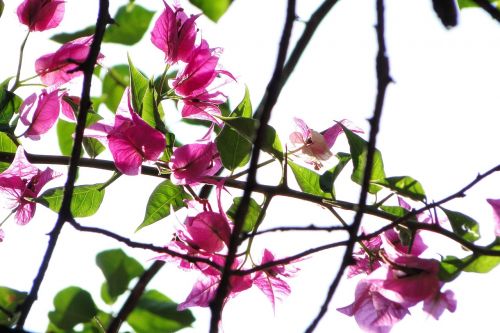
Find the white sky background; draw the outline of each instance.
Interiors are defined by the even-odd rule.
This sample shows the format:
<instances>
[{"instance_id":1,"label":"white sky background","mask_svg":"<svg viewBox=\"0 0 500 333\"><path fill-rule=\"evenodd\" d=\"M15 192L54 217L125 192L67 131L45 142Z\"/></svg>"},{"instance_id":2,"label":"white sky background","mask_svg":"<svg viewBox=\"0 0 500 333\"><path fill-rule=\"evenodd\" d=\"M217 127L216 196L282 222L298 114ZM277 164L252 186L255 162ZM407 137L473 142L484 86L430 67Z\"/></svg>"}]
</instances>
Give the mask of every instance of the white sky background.
<instances>
[{"instance_id":1,"label":"white sky background","mask_svg":"<svg viewBox=\"0 0 500 333\"><path fill-rule=\"evenodd\" d=\"M459 27L450 31L443 28L432 11L430 1L392 1L386 3L386 33L392 76L395 81L388 89L378 142L388 176L410 175L422 183L430 200L438 200L462 187L475 177L498 163L499 124L500 48L500 25L479 9L463 11ZM283 142L293 128L292 116L303 118L313 129L323 130L337 120L348 118L367 131L376 92L374 63L376 49L374 23L374 1L351 0L339 2L321 26L283 92L273 113L271 124L277 128ZM285 11L285 1L237 0L217 26L200 17L198 24L210 45L224 47L223 64L248 86L255 105L259 101L274 66L277 47ZM301 263L302 271L291 281L293 295L277 306L276 317L264 296L258 291L245 292L227 304L224 316L225 332L302 332L316 314L333 277L342 254L340 249L315 256ZM100 308L107 309L99 300L99 290L103 277L94 263L95 253L120 245L101 236L76 233L71 227L64 227L49 271L26 327L35 331L44 330L55 292L74 284L91 291ZM445 313L440 321L429 319L415 306L411 315L395 326L392 332L498 331L499 269L485 275L464 274L448 286L457 294L458 308L455 314ZM160 181L153 178L123 176L108 189L103 206L94 217L80 220L85 224L106 228L141 241L163 244L169 241L176 218L169 218L134 234L143 217L145 204L152 190ZM0 246L0 284L21 290L29 290L46 247L47 236L56 219L55 214L40 206L34 219L23 228L10 221L5 225L6 239ZM65 20L57 30L30 35L22 78L32 75L34 59L57 48L56 44L43 41L55 32L76 30L94 22L98 1L68 0ZM491 209L484 199L499 198L500 176L495 175L475 187L466 198L454 201L445 207L465 212L480 222L486 244L493 229ZM330 223L331 217L319 207L282 199L273 203L264 226ZM20 1L7 1L6 8L0 23L3 42L0 71L0 80L15 73L19 46L26 29L18 23L15 9ZM257 248L268 247L282 257L340 238L332 235L279 234L255 242ZM337 313L334 309L353 302L355 280L343 282L317 332L359 332L354 319ZM151 284L179 303L187 296L196 276L167 265ZM135 65L150 75L160 73L163 68L163 55L150 44L148 36L140 45L129 50ZM29 152L58 154L58 149L53 136L38 143L24 142ZM106 64L126 63L126 48L105 44ZM344 178L337 186L338 198L356 201L359 188ZM193 328L183 332L206 332L209 318L208 309L192 309L197 319ZM102 182L109 177L108 173L82 169L80 183ZM305 20L321 1L301 0L298 5L297 14ZM440 238L433 238L437 253L445 255L458 250ZM176 110L166 114L192 141L198 134L178 123ZM146 265L153 254L132 250L125 250ZM159 10L163 7L161 1L138 1ZM295 23L294 38L300 35L302 23ZM269 173L261 181L273 181L274 172ZM112 12L125 1L114 1ZM23 89L18 92L25 97L32 90ZM338 149L347 150L344 139Z\"/></svg>"}]
</instances>

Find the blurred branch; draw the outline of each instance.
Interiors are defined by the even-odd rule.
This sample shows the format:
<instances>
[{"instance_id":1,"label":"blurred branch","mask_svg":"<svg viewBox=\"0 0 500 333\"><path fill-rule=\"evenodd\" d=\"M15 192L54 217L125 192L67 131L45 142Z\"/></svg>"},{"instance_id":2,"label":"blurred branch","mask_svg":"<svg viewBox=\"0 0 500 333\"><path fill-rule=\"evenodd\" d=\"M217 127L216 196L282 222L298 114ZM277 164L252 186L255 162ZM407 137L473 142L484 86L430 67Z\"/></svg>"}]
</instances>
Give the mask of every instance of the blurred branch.
<instances>
[{"instance_id":1,"label":"blurred branch","mask_svg":"<svg viewBox=\"0 0 500 333\"><path fill-rule=\"evenodd\" d=\"M77 175L77 170L82 148L83 132L85 128L87 113L91 106L90 90L94 68L99 54L101 44L107 24L111 22L111 18L109 12L109 0L100 0L95 34L92 41L89 52L84 62L78 66L78 70L83 71L84 76L80 104L80 110L78 115L73 148L70 160L68 174L64 190L64 194L58 218L52 231L50 232L48 245L38 272L35 278L30 292L22 306L20 317L15 328L22 329L33 304L37 299L39 289L42 283L57 242L60 233L65 222L72 217L70 207L72 196Z\"/></svg>"},{"instance_id":2,"label":"blurred branch","mask_svg":"<svg viewBox=\"0 0 500 333\"><path fill-rule=\"evenodd\" d=\"M279 88L282 76L283 67L285 63L287 52L292 30L296 15L295 12L296 0L288 0L286 19L279 46L278 55L273 75L266 89L266 93L263 102L263 107L262 112L259 118L259 126L256 132L256 137L254 142L247 181L242 198L235 214L234 225L228 246L228 252L220 282L213 300L210 303L211 316L210 333L214 333L218 332L218 327L224 302L229 291L229 281L231 268L234 261L239 241L239 236L247 213L251 195L256 184L256 176L261 148L265 140L265 136L266 126L270 118L271 112L278 98L280 89Z\"/></svg>"},{"instance_id":3,"label":"blurred branch","mask_svg":"<svg viewBox=\"0 0 500 333\"><path fill-rule=\"evenodd\" d=\"M305 25L304 30L294 47L281 73L281 79L277 88L277 94L279 95L287 82L290 76L295 69L297 64L317 29L322 21L330 11L333 6L339 1L337 0L326 0L315 11ZM258 118L262 113L266 96L265 95L255 112L254 118Z\"/></svg>"},{"instance_id":4,"label":"blurred branch","mask_svg":"<svg viewBox=\"0 0 500 333\"><path fill-rule=\"evenodd\" d=\"M487 0L471 0L478 6L484 10L491 15L491 17L499 22L500 22L500 12L492 3Z\"/></svg>"},{"instance_id":5,"label":"blurred branch","mask_svg":"<svg viewBox=\"0 0 500 333\"><path fill-rule=\"evenodd\" d=\"M140 298L143 294L146 287L154 276L157 274L160 269L164 266L165 262L157 260L143 273L134 287L131 291L127 299L123 305L118 313L110 324L106 331L108 333L117 333L120 328L122 323L126 320L128 316L133 310L136 306Z\"/></svg>"},{"instance_id":6,"label":"blurred branch","mask_svg":"<svg viewBox=\"0 0 500 333\"><path fill-rule=\"evenodd\" d=\"M390 76L389 61L386 53L385 32L384 0L376 0L376 10L377 16L376 33L378 45L379 46L376 58L377 88L377 93L373 115L369 120L370 126L370 131L366 156L366 161L358 206L356 212L353 222L349 229L349 242L345 250L343 259L339 269L333 281L328 290L326 298L322 305L320 310L307 329L307 333L312 333L328 310L329 304L339 284L345 270L353 261L352 255L361 223L366 207L366 201L368 194L373 166L376 143L385 97L387 87L392 80Z\"/></svg>"}]
</instances>

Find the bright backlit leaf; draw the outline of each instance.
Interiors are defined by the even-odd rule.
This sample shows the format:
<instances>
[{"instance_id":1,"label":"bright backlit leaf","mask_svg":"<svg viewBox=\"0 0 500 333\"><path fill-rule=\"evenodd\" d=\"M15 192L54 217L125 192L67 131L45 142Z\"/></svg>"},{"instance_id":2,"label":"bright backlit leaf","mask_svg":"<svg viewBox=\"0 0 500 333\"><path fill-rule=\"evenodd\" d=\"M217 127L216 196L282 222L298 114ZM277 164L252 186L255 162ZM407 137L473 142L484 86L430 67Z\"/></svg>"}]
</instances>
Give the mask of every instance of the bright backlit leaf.
<instances>
[{"instance_id":1,"label":"bright backlit leaf","mask_svg":"<svg viewBox=\"0 0 500 333\"><path fill-rule=\"evenodd\" d=\"M478 7L478 6L475 1L471 0L458 0L457 2L460 9L472 7ZM497 6L497 8L500 2L497 0L489 0L489 2Z\"/></svg>"},{"instance_id":2,"label":"bright backlit leaf","mask_svg":"<svg viewBox=\"0 0 500 333\"><path fill-rule=\"evenodd\" d=\"M10 128L9 123L13 116L19 109L23 101L20 97L11 92L7 90L7 86L2 85L0 88L0 131L8 131Z\"/></svg>"},{"instance_id":3,"label":"bright backlit leaf","mask_svg":"<svg viewBox=\"0 0 500 333\"><path fill-rule=\"evenodd\" d=\"M103 79L102 86L102 98L107 108L114 113L115 113L123 95L125 89L129 84L129 66L124 64L120 64L122 65L117 65L109 69Z\"/></svg>"},{"instance_id":4,"label":"bright backlit leaf","mask_svg":"<svg viewBox=\"0 0 500 333\"><path fill-rule=\"evenodd\" d=\"M90 294L81 288L72 286L61 291L54 297L54 306L55 310L49 313L49 318L52 324L53 324L59 328L66 330L71 330L76 324L89 322L97 313L97 308Z\"/></svg>"},{"instance_id":5,"label":"bright backlit leaf","mask_svg":"<svg viewBox=\"0 0 500 333\"><path fill-rule=\"evenodd\" d=\"M59 118L56 127L57 136L58 140L59 148L63 156L69 156L71 155L74 139L73 135L75 131L76 125L75 123L66 121Z\"/></svg>"},{"instance_id":6,"label":"bright backlit leaf","mask_svg":"<svg viewBox=\"0 0 500 333\"><path fill-rule=\"evenodd\" d=\"M134 309L127 318L127 323L134 329L136 333L147 333L170 332L175 332L184 328L191 326L195 319L190 310L177 311L178 304L173 301L158 291L154 290L149 290L142 295Z\"/></svg>"},{"instance_id":7,"label":"bright backlit leaf","mask_svg":"<svg viewBox=\"0 0 500 333\"><path fill-rule=\"evenodd\" d=\"M5 133L4 132L0 132L0 152L15 153L17 149L17 147L10 137ZM4 171L9 167L10 163L4 162L0 162L0 172Z\"/></svg>"},{"instance_id":8,"label":"bright backlit leaf","mask_svg":"<svg viewBox=\"0 0 500 333\"><path fill-rule=\"evenodd\" d=\"M28 293L19 291L6 287L0 287L0 307L5 311L0 311L0 325L4 325L9 326L15 323L18 317L19 306L23 303Z\"/></svg>"},{"instance_id":9,"label":"bright backlit leaf","mask_svg":"<svg viewBox=\"0 0 500 333\"><path fill-rule=\"evenodd\" d=\"M205 15L213 21L216 22L219 20L229 7L233 0L189 0L193 5L201 9Z\"/></svg>"},{"instance_id":10,"label":"bright backlit leaf","mask_svg":"<svg viewBox=\"0 0 500 333\"><path fill-rule=\"evenodd\" d=\"M129 2L129 4L120 7L113 18L116 23L109 25L104 36L103 42L112 43L116 43L126 45L131 45L135 44L141 40L148 28L154 13L138 5L133 2Z\"/></svg>"},{"instance_id":11,"label":"bright backlit leaf","mask_svg":"<svg viewBox=\"0 0 500 333\"><path fill-rule=\"evenodd\" d=\"M130 76L130 85L132 97L132 104L134 111L141 115L142 113L142 103L145 93L149 86L149 80L133 65L132 60L128 57Z\"/></svg>"},{"instance_id":12,"label":"bright backlit leaf","mask_svg":"<svg viewBox=\"0 0 500 333\"><path fill-rule=\"evenodd\" d=\"M156 187L152 193L147 203L145 215L143 221L137 230L152 224L170 215L172 207L175 211L185 206L184 200L192 198L184 190L183 186L176 186L169 180L165 180Z\"/></svg>"},{"instance_id":13,"label":"bright backlit leaf","mask_svg":"<svg viewBox=\"0 0 500 333\"><path fill-rule=\"evenodd\" d=\"M247 214L243 225L242 232L251 232L255 227L258 222L261 212L261 208L259 204L251 197L249 202ZM228 217L233 221L235 217L237 209L241 201L241 197L233 198L233 203L227 212Z\"/></svg>"},{"instance_id":14,"label":"bright backlit leaf","mask_svg":"<svg viewBox=\"0 0 500 333\"><path fill-rule=\"evenodd\" d=\"M345 134L346 134L350 148L354 169L351 178L354 182L360 185L362 184L367 157L368 145L366 141L362 138L342 125ZM386 178L384 168L382 157L380 151L376 149L374 154L372 171L370 180L373 181L381 180ZM381 187L372 183L369 187L369 192L373 194L379 191Z\"/></svg>"},{"instance_id":15,"label":"bright backlit leaf","mask_svg":"<svg viewBox=\"0 0 500 333\"><path fill-rule=\"evenodd\" d=\"M324 192L320 184L320 175L313 171L307 168L294 163L289 160L288 164L292 170L295 177L300 188L303 192L315 195L326 198L331 199L333 198L331 192Z\"/></svg>"},{"instance_id":16,"label":"bright backlit leaf","mask_svg":"<svg viewBox=\"0 0 500 333\"><path fill-rule=\"evenodd\" d=\"M106 280L101 289L101 297L104 293L106 297L102 297L108 304L112 304L117 298L127 290L129 284L132 279L141 275L144 271L144 269L140 263L133 258L126 255L122 249L114 249L101 252L96 256L96 263L103 273Z\"/></svg>"},{"instance_id":17,"label":"bright backlit leaf","mask_svg":"<svg viewBox=\"0 0 500 333\"><path fill-rule=\"evenodd\" d=\"M421 184L416 180L411 177L407 176L401 176L397 177L390 177L380 180L375 181L375 183L381 185L390 189L394 191L403 196L405 196L418 201L423 201L426 197L425 192Z\"/></svg>"},{"instance_id":18,"label":"bright backlit leaf","mask_svg":"<svg viewBox=\"0 0 500 333\"><path fill-rule=\"evenodd\" d=\"M473 242L480 238L479 228L479 224L475 220L468 216L462 213L445 209L441 207L441 208L446 215L455 234L468 241Z\"/></svg>"},{"instance_id":19,"label":"bright backlit leaf","mask_svg":"<svg viewBox=\"0 0 500 333\"><path fill-rule=\"evenodd\" d=\"M104 189L100 190L103 184L94 184L92 185L81 185L76 187L75 186L70 208L73 217L87 217L96 213L100 206L104 197L105 191ZM37 202L45 206L55 212L58 213L61 207L63 196L63 187L57 187L45 191L43 194L36 199Z\"/></svg>"}]
</instances>

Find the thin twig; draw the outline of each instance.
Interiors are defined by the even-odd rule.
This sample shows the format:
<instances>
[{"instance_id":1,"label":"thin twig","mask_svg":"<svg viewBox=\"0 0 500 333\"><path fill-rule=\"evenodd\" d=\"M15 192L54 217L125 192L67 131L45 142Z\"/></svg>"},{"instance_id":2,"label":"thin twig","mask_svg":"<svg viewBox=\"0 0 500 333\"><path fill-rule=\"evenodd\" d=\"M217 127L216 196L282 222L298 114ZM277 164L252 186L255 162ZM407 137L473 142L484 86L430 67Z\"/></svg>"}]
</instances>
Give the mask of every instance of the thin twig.
<instances>
[{"instance_id":1,"label":"thin twig","mask_svg":"<svg viewBox=\"0 0 500 333\"><path fill-rule=\"evenodd\" d=\"M340 282L345 270L353 261L352 255L357 236L365 210L370 183L372 173L377 136L382 113L386 90L391 80L389 69L389 60L386 54L386 49L384 33L385 28L384 17L384 0L376 0L376 7L377 17L376 32L379 49L376 58L377 88L378 88L373 115L369 121L371 127L370 131L362 184L358 206L353 222L349 230L350 237L349 243L346 247L343 259L339 269L332 283L329 288L325 299L319 312L306 330L307 333L312 333L328 310L329 304Z\"/></svg>"},{"instance_id":2,"label":"thin twig","mask_svg":"<svg viewBox=\"0 0 500 333\"><path fill-rule=\"evenodd\" d=\"M486 0L471 0L475 3L481 8L491 15L491 17L500 22L500 12L490 1Z\"/></svg>"},{"instance_id":3,"label":"thin twig","mask_svg":"<svg viewBox=\"0 0 500 333\"><path fill-rule=\"evenodd\" d=\"M55 249L59 235L65 222L72 217L70 207L82 147L83 133L85 126L87 113L91 106L90 91L94 67L97 61L106 26L111 20L108 9L109 7L109 0L100 0L95 34L86 59L83 63L78 66L78 70L83 71L83 84L80 105L80 110L76 126L74 144L70 160L69 168L60 211L57 220L53 229L50 233L48 245L31 289L22 306L20 317L15 328L22 329L33 304L36 300L38 296L38 292L43 281L53 253Z\"/></svg>"},{"instance_id":4,"label":"thin twig","mask_svg":"<svg viewBox=\"0 0 500 333\"><path fill-rule=\"evenodd\" d=\"M290 38L295 18L295 12L296 0L288 0L285 24L279 46L277 61L273 75L267 87L263 103L263 110L259 120L259 126L253 147L246 187L235 214L234 227L232 231L228 248L228 252L220 282L213 300L210 303L211 316L210 329L210 333L214 333L218 332L218 327L224 302L229 291L229 281L231 268L234 261L239 241L239 237L248 208L251 195L256 184L256 176L260 150L264 142L266 126L270 118L271 112L279 96L279 87L281 80L282 72L286 57Z\"/></svg>"}]
</instances>

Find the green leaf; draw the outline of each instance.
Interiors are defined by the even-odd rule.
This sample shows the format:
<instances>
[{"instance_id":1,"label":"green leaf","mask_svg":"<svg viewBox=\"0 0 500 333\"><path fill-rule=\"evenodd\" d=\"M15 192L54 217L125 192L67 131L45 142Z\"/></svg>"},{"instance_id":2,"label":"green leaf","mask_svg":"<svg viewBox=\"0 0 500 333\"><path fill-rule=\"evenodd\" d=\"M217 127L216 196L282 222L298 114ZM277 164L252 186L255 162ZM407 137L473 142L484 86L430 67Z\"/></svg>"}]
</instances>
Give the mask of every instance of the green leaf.
<instances>
[{"instance_id":1,"label":"green leaf","mask_svg":"<svg viewBox=\"0 0 500 333\"><path fill-rule=\"evenodd\" d=\"M0 311L0 325L11 326L17 321L18 317L19 306L23 303L28 293L5 287L0 287L0 306L4 311Z\"/></svg>"},{"instance_id":2,"label":"green leaf","mask_svg":"<svg viewBox=\"0 0 500 333\"><path fill-rule=\"evenodd\" d=\"M204 14L213 21L216 22L219 20L226 11L231 4L233 0L189 0L192 4L202 10Z\"/></svg>"},{"instance_id":3,"label":"green leaf","mask_svg":"<svg viewBox=\"0 0 500 333\"><path fill-rule=\"evenodd\" d=\"M458 0L457 2L460 9L474 7L478 7L478 6L475 1L471 0ZM496 8L497 6L498 8L499 2L498 0L489 0L489 2L495 4Z\"/></svg>"},{"instance_id":4,"label":"green leaf","mask_svg":"<svg viewBox=\"0 0 500 333\"><path fill-rule=\"evenodd\" d=\"M468 241L473 242L480 238L479 228L479 224L475 220L468 216L462 213L445 209L441 207L441 208L446 215L455 234Z\"/></svg>"},{"instance_id":5,"label":"green leaf","mask_svg":"<svg viewBox=\"0 0 500 333\"><path fill-rule=\"evenodd\" d=\"M256 132L258 125L258 120L250 118L236 117L219 117L225 124L229 126L249 142L253 144L255 138ZM281 161L283 160L283 149L280 141L275 129L269 125L266 126L264 141L262 146L262 150L270 154L276 158Z\"/></svg>"},{"instance_id":6,"label":"green leaf","mask_svg":"<svg viewBox=\"0 0 500 333\"><path fill-rule=\"evenodd\" d=\"M113 249L98 253L96 257L96 263L103 273L105 277L106 281L103 285L101 291L101 296L105 295L103 299L107 304L111 304L122 294L126 291L131 280L141 275L144 271L144 269L140 263L133 258L126 255L122 249Z\"/></svg>"},{"instance_id":7,"label":"green leaf","mask_svg":"<svg viewBox=\"0 0 500 333\"><path fill-rule=\"evenodd\" d=\"M464 269L464 271L470 272L483 273L487 273L500 264L500 256L492 256L482 255L477 257L468 265ZM499 251L500 249L500 245L494 245L487 248ZM465 260L472 256L469 256L463 260Z\"/></svg>"},{"instance_id":8,"label":"green leaf","mask_svg":"<svg viewBox=\"0 0 500 333\"><path fill-rule=\"evenodd\" d=\"M235 130L228 126L224 126L222 130L217 137L215 141L218 149L223 166L227 169L233 171L237 168L246 165L249 161L252 148L252 144ZM230 113L230 117L241 117L250 118L253 112L248 89L246 87L245 95L243 99L234 111Z\"/></svg>"},{"instance_id":9,"label":"green leaf","mask_svg":"<svg viewBox=\"0 0 500 333\"><path fill-rule=\"evenodd\" d=\"M17 113L23 101L20 97L11 92L7 90L7 86L0 86L0 131L9 131L10 129L9 124L14 114Z\"/></svg>"},{"instance_id":10,"label":"green leaf","mask_svg":"<svg viewBox=\"0 0 500 333\"><path fill-rule=\"evenodd\" d=\"M88 154L90 158L95 158L100 154L106 149L104 145L97 140L98 139L92 138L84 137L82 142L86 153Z\"/></svg>"},{"instance_id":11,"label":"green leaf","mask_svg":"<svg viewBox=\"0 0 500 333\"><path fill-rule=\"evenodd\" d=\"M54 297L54 304L55 310L50 312L48 316L52 323L59 328L66 330L72 329L76 324L89 322L96 315L98 310L89 293L81 288L72 286L62 290Z\"/></svg>"},{"instance_id":12,"label":"green leaf","mask_svg":"<svg viewBox=\"0 0 500 333\"><path fill-rule=\"evenodd\" d=\"M347 137L350 148L354 169L351 178L354 182L360 185L362 184L367 155L368 145L366 141L341 124L342 127ZM380 151L376 148L373 159L373 166L370 180L373 181L380 180L386 178L384 168L382 157ZM379 191L382 187L372 184L369 187L369 192L373 194Z\"/></svg>"},{"instance_id":13,"label":"green leaf","mask_svg":"<svg viewBox=\"0 0 500 333\"><path fill-rule=\"evenodd\" d=\"M18 150L16 145L5 132L0 132L0 152L14 153ZM0 172L4 171L9 167L10 163L4 162L0 162Z\"/></svg>"},{"instance_id":14,"label":"green leaf","mask_svg":"<svg viewBox=\"0 0 500 333\"><path fill-rule=\"evenodd\" d=\"M380 180L375 181L375 183L381 185L390 189L394 191L403 196L409 197L414 200L421 201L426 198L425 192L421 184L416 180L411 177L407 176L401 176L397 177L391 177Z\"/></svg>"},{"instance_id":15,"label":"green leaf","mask_svg":"<svg viewBox=\"0 0 500 333\"><path fill-rule=\"evenodd\" d=\"M50 38L53 41L63 44L78 38L93 35L95 31L95 26L89 26L85 28L71 33L62 33L54 35Z\"/></svg>"},{"instance_id":16,"label":"green leaf","mask_svg":"<svg viewBox=\"0 0 500 333\"><path fill-rule=\"evenodd\" d=\"M439 276L442 281L448 282L454 280L462 271L478 273L488 273L500 264L500 257L496 256L478 255L473 254L461 259L454 256L447 256L441 260ZM486 248L499 251L500 249L500 245L496 244L492 244Z\"/></svg>"},{"instance_id":17,"label":"green leaf","mask_svg":"<svg viewBox=\"0 0 500 333\"><path fill-rule=\"evenodd\" d=\"M73 135L75 131L76 125L75 123L66 121L61 119L59 119L57 123L56 128L57 135L59 147L62 155L67 156L71 156L72 150L74 140Z\"/></svg>"},{"instance_id":18,"label":"green leaf","mask_svg":"<svg viewBox=\"0 0 500 333\"><path fill-rule=\"evenodd\" d=\"M148 28L154 13L132 2L128 4L120 7L114 17L115 24L109 25L104 36L103 42L112 43L116 43L126 45L133 45L141 40Z\"/></svg>"},{"instance_id":19,"label":"green leaf","mask_svg":"<svg viewBox=\"0 0 500 333\"><path fill-rule=\"evenodd\" d=\"M323 173L320 177L319 181L320 187L323 191L327 193L331 193L333 198L335 198L335 192L334 183L336 179L341 172L347 164L351 159L351 155L343 153L337 153L338 162L333 168Z\"/></svg>"},{"instance_id":20,"label":"green leaf","mask_svg":"<svg viewBox=\"0 0 500 333\"><path fill-rule=\"evenodd\" d=\"M142 119L152 127L158 130L164 134L168 132L165 125L164 120L164 112L161 103L157 103L157 98L156 91L154 87L154 84L151 80L150 83L144 94L142 102Z\"/></svg>"},{"instance_id":21,"label":"green leaf","mask_svg":"<svg viewBox=\"0 0 500 333\"><path fill-rule=\"evenodd\" d=\"M128 57L130 76L130 84L132 99L132 104L134 111L141 115L142 115L142 103L145 93L149 86L149 80L134 66L130 57Z\"/></svg>"},{"instance_id":22,"label":"green leaf","mask_svg":"<svg viewBox=\"0 0 500 333\"><path fill-rule=\"evenodd\" d=\"M251 232L255 227L259 221L259 217L261 213L261 206L251 197L249 202L247 214L243 225L242 232L246 233L247 232ZM233 198L233 203L227 212L228 217L233 221L235 217L237 209L241 201L241 197Z\"/></svg>"},{"instance_id":23,"label":"green leaf","mask_svg":"<svg viewBox=\"0 0 500 333\"><path fill-rule=\"evenodd\" d=\"M465 265L464 261L454 256L446 256L441 260L440 264L439 279L445 282L450 282L457 278L462 271Z\"/></svg>"},{"instance_id":24,"label":"green leaf","mask_svg":"<svg viewBox=\"0 0 500 333\"><path fill-rule=\"evenodd\" d=\"M155 290L149 290L140 298L137 305L127 318L127 323L134 329L136 333L145 333L174 332L190 326L195 320L190 310L177 311L177 304L161 293Z\"/></svg>"},{"instance_id":25,"label":"green leaf","mask_svg":"<svg viewBox=\"0 0 500 333\"><path fill-rule=\"evenodd\" d=\"M74 188L70 209L73 217L87 217L95 214L98 210L102 202L105 193L104 189L100 190L103 184L94 184L92 185L81 185ZM35 200L55 212L58 213L61 207L64 187L58 187L47 190Z\"/></svg>"},{"instance_id":26,"label":"green leaf","mask_svg":"<svg viewBox=\"0 0 500 333\"><path fill-rule=\"evenodd\" d=\"M110 68L104 77L102 83L102 97L105 104L108 109L114 113L115 113L118 107L126 87L128 86L130 78L129 75L129 66L124 64L120 64Z\"/></svg>"},{"instance_id":27,"label":"green leaf","mask_svg":"<svg viewBox=\"0 0 500 333\"><path fill-rule=\"evenodd\" d=\"M303 192L315 195L326 198L331 199L333 198L331 192L325 192L322 188L320 184L320 175L313 171L309 169L289 161L288 164L290 166L299 186Z\"/></svg>"},{"instance_id":28,"label":"green leaf","mask_svg":"<svg viewBox=\"0 0 500 333\"><path fill-rule=\"evenodd\" d=\"M171 211L171 207L175 211L185 206L184 199L189 199L192 197L187 194L182 186L175 185L169 180L165 180L156 187L152 193L148 201L144 218L142 224L135 230L137 231L144 227L148 226L170 215Z\"/></svg>"}]
</instances>

